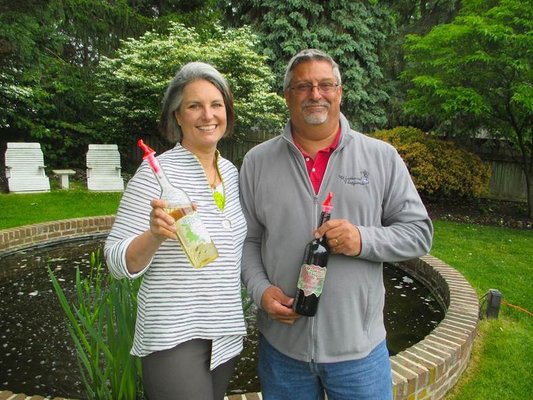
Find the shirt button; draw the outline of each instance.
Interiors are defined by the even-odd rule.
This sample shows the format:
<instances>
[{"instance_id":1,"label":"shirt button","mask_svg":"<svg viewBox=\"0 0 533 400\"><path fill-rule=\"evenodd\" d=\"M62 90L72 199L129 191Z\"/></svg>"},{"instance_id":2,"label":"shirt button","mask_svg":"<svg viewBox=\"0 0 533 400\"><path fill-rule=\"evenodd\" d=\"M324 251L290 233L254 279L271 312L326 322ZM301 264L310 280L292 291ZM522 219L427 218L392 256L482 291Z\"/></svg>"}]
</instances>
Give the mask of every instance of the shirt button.
<instances>
[{"instance_id":1,"label":"shirt button","mask_svg":"<svg viewBox=\"0 0 533 400\"><path fill-rule=\"evenodd\" d=\"M312 172L315 172L316 171L315 168L312 168Z\"/></svg>"}]
</instances>

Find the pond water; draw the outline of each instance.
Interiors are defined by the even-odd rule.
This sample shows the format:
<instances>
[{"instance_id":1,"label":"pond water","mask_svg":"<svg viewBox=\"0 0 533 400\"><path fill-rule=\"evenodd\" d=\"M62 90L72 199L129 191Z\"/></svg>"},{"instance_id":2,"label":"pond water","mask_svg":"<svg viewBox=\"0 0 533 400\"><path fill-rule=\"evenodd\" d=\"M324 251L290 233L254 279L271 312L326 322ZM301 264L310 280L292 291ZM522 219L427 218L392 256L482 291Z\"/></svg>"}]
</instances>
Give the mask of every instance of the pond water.
<instances>
[{"instance_id":1,"label":"pond water","mask_svg":"<svg viewBox=\"0 0 533 400\"><path fill-rule=\"evenodd\" d=\"M64 321L63 314L47 273L47 265L53 270L67 296L73 297L75 266L79 267L82 274L90 270L90 253L103 246L103 238L96 238L89 240L75 241L31 249L0 257L0 388L32 395L84 398L83 385L78 377L76 355ZM428 289L399 269L385 264L384 278L386 290L385 320L388 334L387 343L391 356L423 339L444 317L443 311ZM245 341L245 347L228 390L231 394L255 392L260 390L255 368L257 356L258 333L252 327ZM254 325L253 311L247 316L250 328Z\"/></svg>"}]
</instances>

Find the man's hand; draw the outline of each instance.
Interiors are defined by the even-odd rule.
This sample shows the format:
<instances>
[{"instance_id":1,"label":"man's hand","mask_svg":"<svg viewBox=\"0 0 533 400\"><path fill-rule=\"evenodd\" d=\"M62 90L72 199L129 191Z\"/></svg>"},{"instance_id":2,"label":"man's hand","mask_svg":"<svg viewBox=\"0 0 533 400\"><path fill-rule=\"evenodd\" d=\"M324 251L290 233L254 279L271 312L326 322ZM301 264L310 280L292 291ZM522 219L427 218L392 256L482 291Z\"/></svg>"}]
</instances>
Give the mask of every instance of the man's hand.
<instances>
[{"instance_id":1,"label":"man's hand","mask_svg":"<svg viewBox=\"0 0 533 400\"><path fill-rule=\"evenodd\" d=\"M292 306L295 299L286 296L280 288L275 286L271 286L264 291L261 300L262 307L268 314L271 318L282 323L292 324L301 316L293 311Z\"/></svg>"},{"instance_id":2,"label":"man's hand","mask_svg":"<svg viewBox=\"0 0 533 400\"><path fill-rule=\"evenodd\" d=\"M349 256L356 256L360 254L361 250L361 238L359 230L347 220L343 219L331 219L318 228L315 232L315 237L318 238L325 235L328 240L328 244L333 254L343 254Z\"/></svg>"}]
</instances>

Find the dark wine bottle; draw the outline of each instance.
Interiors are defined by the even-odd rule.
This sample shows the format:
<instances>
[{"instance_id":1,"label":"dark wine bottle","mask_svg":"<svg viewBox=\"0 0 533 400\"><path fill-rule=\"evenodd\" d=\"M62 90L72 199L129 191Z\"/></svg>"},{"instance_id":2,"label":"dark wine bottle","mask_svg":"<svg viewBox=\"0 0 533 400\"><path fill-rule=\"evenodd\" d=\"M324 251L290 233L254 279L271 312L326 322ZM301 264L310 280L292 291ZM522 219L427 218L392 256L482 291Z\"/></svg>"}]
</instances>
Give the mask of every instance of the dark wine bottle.
<instances>
[{"instance_id":1,"label":"dark wine bottle","mask_svg":"<svg viewBox=\"0 0 533 400\"><path fill-rule=\"evenodd\" d=\"M306 247L303 264L301 267L294 304L294 311L300 315L309 316L313 316L316 314L326 275L328 261L330 250L325 235L318 239L314 239ZM322 210L318 227L330 219L332 210L331 201L333 197L333 193L329 192L325 200L322 205Z\"/></svg>"}]
</instances>

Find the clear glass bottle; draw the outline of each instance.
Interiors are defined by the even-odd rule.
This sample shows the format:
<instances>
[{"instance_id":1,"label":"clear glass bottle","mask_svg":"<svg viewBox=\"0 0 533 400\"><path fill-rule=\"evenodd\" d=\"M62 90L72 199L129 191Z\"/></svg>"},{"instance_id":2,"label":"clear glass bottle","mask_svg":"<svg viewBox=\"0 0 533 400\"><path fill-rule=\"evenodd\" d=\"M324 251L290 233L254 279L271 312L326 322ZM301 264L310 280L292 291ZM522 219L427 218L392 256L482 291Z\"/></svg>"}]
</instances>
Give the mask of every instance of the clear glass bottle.
<instances>
[{"instance_id":1,"label":"clear glass bottle","mask_svg":"<svg viewBox=\"0 0 533 400\"><path fill-rule=\"evenodd\" d=\"M312 240L306 247L303 264L301 267L293 309L296 313L306 316L314 316L317 311L320 298L323 288L325 280L330 249L327 243L327 239L324 234L321 238ZM318 227L330 219L332 210L331 201L334 194L330 191L322 205L322 210Z\"/></svg>"},{"instance_id":2,"label":"clear glass bottle","mask_svg":"<svg viewBox=\"0 0 533 400\"><path fill-rule=\"evenodd\" d=\"M191 201L186 192L179 188L174 187L169 181L155 156L155 151L148 146L140 139L137 144L144 152L143 159L147 160L161 188L161 199L166 201L167 206L164 210L174 218L177 231L177 237L190 262L194 268L200 268L215 260L218 256L217 248L212 240L208 231L202 222Z\"/></svg>"}]
</instances>

